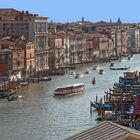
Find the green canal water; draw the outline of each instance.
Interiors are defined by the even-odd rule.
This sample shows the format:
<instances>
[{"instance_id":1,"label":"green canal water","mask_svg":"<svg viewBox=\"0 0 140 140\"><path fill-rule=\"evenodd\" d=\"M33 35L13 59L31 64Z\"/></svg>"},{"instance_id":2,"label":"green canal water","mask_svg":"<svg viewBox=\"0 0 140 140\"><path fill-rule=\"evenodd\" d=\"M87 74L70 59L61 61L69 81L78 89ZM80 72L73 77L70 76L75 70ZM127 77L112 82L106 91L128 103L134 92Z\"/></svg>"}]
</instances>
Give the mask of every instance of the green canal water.
<instances>
[{"instance_id":1,"label":"green canal water","mask_svg":"<svg viewBox=\"0 0 140 140\"><path fill-rule=\"evenodd\" d=\"M5 99L0 99L0 140L62 140L68 137L84 130L93 127L98 123L95 121L97 114L97 112L93 110L92 114L90 114L90 101L94 101L96 96L103 97L105 91L106 91L113 86L114 82L118 82L119 76L123 76L123 71L111 70L109 69L110 63L103 63L98 65L104 71L103 75L99 75L97 70L92 70L93 64L83 64L79 65L75 72L82 73L83 77L76 79L72 76L67 74L63 76L53 77L51 81L42 82L38 83L31 83L29 86L22 89L21 93L23 94L23 98L21 99L9 102ZM78 83L81 82L85 84L86 89L84 94L74 96L56 97L54 96L53 92L56 87L74 83ZM136 70L140 71L140 55L135 55L131 60L127 60L125 57L122 62L116 61L114 67L118 67L131 66L130 70ZM96 84L93 86L91 81L94 76L96 79ZM87 69L91 72L88 74L84 74Z\"/></svg>"}]
</instances>

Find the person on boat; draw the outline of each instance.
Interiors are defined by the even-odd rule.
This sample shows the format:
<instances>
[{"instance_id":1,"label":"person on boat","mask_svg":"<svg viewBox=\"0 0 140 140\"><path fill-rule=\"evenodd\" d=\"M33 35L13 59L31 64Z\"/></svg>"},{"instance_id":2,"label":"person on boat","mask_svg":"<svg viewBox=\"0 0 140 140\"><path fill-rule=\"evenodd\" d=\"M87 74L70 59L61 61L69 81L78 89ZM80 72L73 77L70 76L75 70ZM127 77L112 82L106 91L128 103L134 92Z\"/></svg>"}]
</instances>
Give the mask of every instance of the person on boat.
<instances>
[{"instance_id":1,"label":"person on boat","mask_svg":"<svg viewBox=\"0 0 140 140\"><path fill-rule=\"evenodd\" d=\"M94 84L94 86L96 82L95 77L92 79L92 84Z\"/></svg>"}]
</instances>

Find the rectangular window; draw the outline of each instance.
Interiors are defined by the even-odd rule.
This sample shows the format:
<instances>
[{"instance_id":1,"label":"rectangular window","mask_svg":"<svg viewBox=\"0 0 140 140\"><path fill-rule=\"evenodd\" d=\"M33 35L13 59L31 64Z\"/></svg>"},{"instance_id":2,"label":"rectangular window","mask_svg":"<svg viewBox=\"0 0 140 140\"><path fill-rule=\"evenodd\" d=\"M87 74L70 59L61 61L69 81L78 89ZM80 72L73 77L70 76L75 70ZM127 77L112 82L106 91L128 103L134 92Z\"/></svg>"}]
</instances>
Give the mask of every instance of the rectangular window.
<instances>
[{"instance_id":1,"label":"rectangular window","mask_svg":"<svg viewBox=\"0 0 140 140\"><path fill-rule=\"evenodd\" d=\"M0 57L0 62L6 62L6 55L5 54L1 54Z\"/></svg>"}]
</instances>

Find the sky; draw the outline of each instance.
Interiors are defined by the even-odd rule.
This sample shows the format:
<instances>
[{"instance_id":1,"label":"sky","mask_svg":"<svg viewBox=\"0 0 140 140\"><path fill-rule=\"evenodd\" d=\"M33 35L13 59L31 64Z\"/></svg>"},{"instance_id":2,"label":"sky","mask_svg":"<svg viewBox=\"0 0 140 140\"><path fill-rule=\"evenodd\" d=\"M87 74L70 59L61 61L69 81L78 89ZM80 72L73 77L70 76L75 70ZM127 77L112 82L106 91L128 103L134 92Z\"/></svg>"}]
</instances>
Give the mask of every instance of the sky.
<instances>
[{"instance_id":1,"label":"sky","mask_svg":"<svg viewBox=\"0 0 140 140\"><path fill-rule=\"evenodd\" d=\"M38 14L41 16L45 16L49 17L49 21L60 22L64 23L67 22L71 22L80 21L83 16L85 20L86 21L96 22L101 21L110 21L112 18L112 22L116 22L118 18L119 17L120 17L122 22L125 23L136 23L140 22L140 0L0 0L0 8L13 8L20 11L25 10L23 11L28 11L31 13Z\"/></svg>"}]
</instances>

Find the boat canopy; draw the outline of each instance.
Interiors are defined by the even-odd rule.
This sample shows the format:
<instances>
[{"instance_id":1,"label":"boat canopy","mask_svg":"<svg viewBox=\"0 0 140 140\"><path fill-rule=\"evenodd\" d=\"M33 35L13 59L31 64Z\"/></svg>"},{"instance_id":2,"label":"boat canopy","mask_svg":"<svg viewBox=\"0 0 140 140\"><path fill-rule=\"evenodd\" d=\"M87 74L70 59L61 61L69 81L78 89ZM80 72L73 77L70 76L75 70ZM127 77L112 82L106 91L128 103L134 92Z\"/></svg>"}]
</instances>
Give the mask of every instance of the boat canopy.
<instances>
[{"instance_id":1,"label":"boat canopy","mask_svg":"<svg viewBox=\"0 0 140 140\"><path fill-rule=\"evenodd\" d=\"M84 86L84 83L76 83L74 84L68 85L60 87L57 87L57 89L70 88L71 87Z\"/></svg>"},{"instance_id":2,"label":"boat canopy","mask_svg":"<svg viewBox=\"0 0 140 140\"><path fill-rule=\"evenodd\" d=\"M139 75L138 71L126 71L128 72L124 72L124 77L127 77L134 78Z\"/></svg>"}]
</instances>

